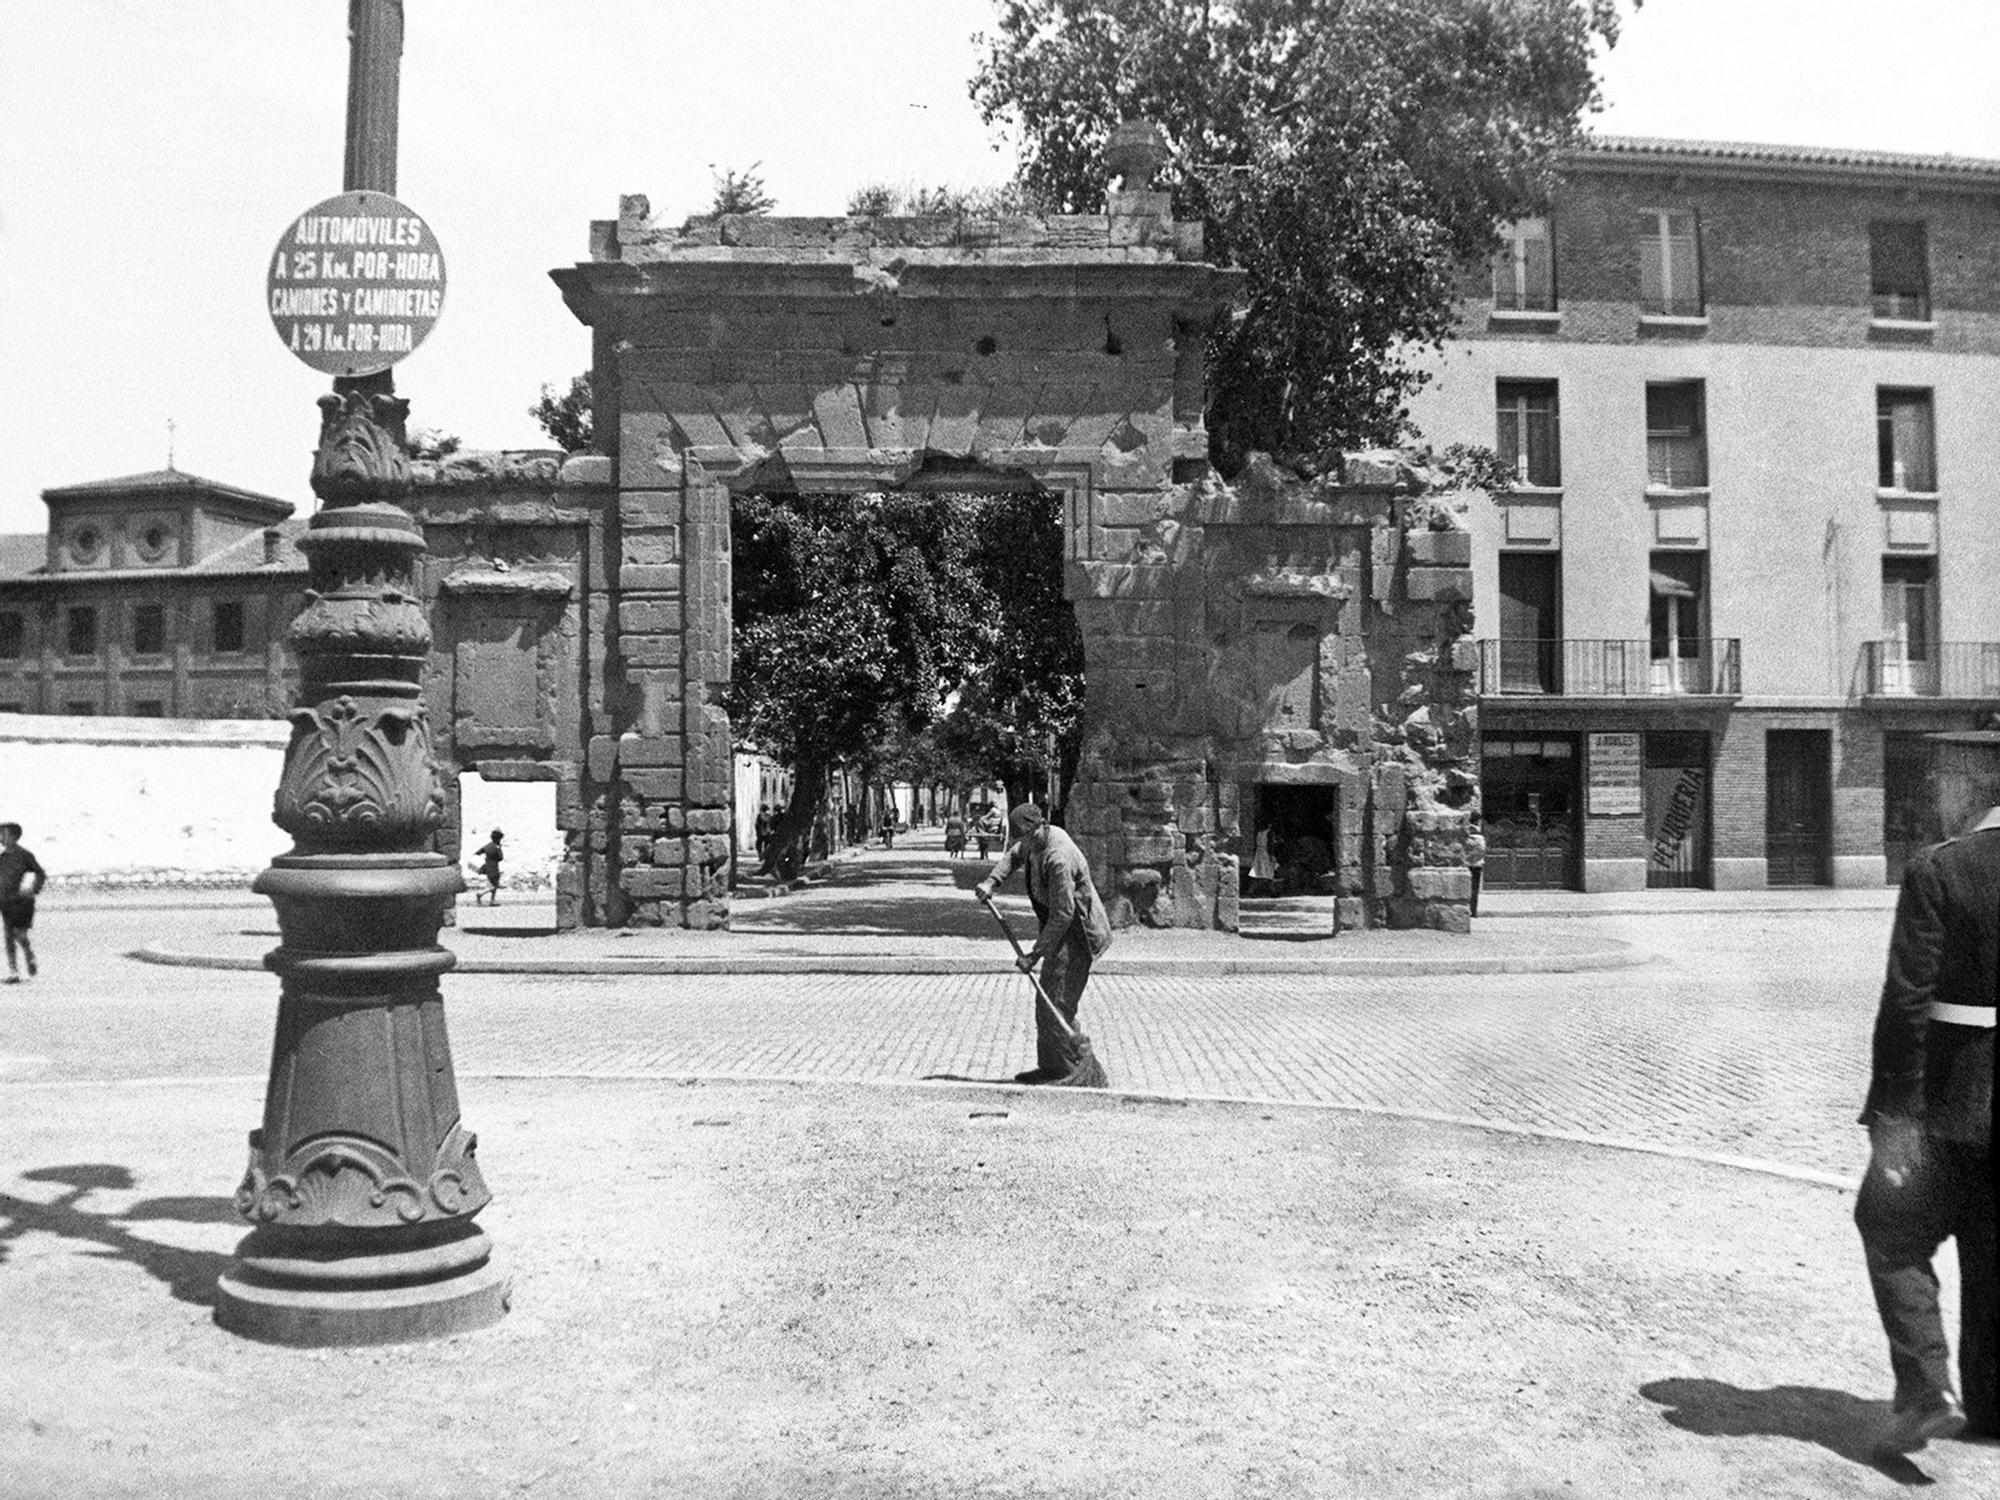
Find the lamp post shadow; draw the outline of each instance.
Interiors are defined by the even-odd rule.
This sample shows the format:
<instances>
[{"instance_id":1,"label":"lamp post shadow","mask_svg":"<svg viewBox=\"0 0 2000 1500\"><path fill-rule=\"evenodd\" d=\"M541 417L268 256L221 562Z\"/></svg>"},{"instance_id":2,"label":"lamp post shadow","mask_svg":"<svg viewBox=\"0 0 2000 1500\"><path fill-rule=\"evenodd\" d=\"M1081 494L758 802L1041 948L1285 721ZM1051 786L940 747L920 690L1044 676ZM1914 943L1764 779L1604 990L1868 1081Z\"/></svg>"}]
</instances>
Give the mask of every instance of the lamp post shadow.
<instances>
[{"instance_id":1,"label":"lamp post shadow","mask_svg":"<svg viewBox=\"0 0 2000 1500\"><path fill-rule=\"evenodd\" d=\"M142 1200L121 1211L99 1214L82 1205L96 1191L126 1192L137 1184L129 1168L109 1163L85 1163L39 1168L20 1174L22 1181L61 1184L70 1189L49 1203L0 1194L0 1269L11 1259L12 1245L27 1234L40 1232L100 1247L102 1251L137 1266L166 1286L174 1299L206 1308L213 1305L216 1280L230 1260L226 1254L159 1243L131 1230L134 1223L233 1224L240 1222L230 1199L223 1197L159 1197Z\"/></svg>"}]
</instances>

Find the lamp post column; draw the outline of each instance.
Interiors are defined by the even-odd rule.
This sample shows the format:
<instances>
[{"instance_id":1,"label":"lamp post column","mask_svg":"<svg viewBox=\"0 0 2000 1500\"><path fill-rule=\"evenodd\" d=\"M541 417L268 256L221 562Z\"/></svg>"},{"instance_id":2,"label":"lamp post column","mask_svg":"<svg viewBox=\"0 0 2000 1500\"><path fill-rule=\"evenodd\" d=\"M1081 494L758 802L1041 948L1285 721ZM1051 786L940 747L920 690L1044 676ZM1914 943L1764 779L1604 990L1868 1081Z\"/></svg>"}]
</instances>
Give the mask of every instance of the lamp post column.
<instances>
[{"instance_id":1,"label":"lamp post column","mask_svg":"<svg viewBox=\"0 0 2000 1500\"><path fill-rule=\"evenodd\" d=\"M455 863L430 848L445 802L420 683L431 640L417 572L425 549L421 527L399 503L408 490L407 408L387 371L337 380L320 402L321 428L311 485L323 504L300 541L313 573L305 605L286 636L301 668L301 692L272 817L295 842L254 884L275 905L282 942L265 960L282 982L266 1108L235 1203L253 1227L217 1284L216 1321L246 1337L298 1345L372 1344L440 1336L486 1325L505 1314L509 1289L473 1216L490 1200L459 1112L438 978L456 961L436 940L448 902L464 885ZM347 189L394 190L396 75L403 29L400 0L352 0Z\"/></svg>"}]
</instances>

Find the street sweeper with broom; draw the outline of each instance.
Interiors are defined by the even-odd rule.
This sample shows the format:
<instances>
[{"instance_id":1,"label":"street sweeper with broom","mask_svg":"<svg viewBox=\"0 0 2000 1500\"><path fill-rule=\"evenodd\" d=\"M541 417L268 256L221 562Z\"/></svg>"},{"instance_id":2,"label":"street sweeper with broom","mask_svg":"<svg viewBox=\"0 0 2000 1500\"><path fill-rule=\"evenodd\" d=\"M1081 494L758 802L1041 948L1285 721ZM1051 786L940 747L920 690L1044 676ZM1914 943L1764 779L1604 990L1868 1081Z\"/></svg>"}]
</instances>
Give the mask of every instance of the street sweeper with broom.
<instances>
[{"instance_id":1,"label":"street sweeper with broom","mask_svg":"<svg viewBox=\"0 0 2000 1500\"><path fill-rule=\"evenodd\" d=\"M993 892L1018 868L1024 871L1028 895L1041 927L1033 947L1023 952L1009 929L1008 936L1017 954L1017 966L1037 987L1037 1067L1016 1076L1019 1082L1106 1087L1105 1075L1075 1022L1093 961L1111 945L1112 934L1104 906L1094 886L1084 855L1067 833L1048 824L1040 807L1028 802L1013 809L1008 818L1009 844L989 873L974 889L975 898L999 914L992 906ZM1032 971L1041 964L1039 981Z\"/></svg>"}]
</instances>

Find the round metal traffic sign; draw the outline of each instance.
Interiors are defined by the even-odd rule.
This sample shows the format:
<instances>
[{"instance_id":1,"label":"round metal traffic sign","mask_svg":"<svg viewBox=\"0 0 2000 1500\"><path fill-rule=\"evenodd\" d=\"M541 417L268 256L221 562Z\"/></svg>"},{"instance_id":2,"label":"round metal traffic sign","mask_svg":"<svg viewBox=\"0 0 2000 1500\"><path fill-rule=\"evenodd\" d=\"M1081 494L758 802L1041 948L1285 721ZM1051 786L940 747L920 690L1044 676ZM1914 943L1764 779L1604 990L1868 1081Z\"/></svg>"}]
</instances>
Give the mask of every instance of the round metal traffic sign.
<instances>
[{"instance_id":1,"label":"round metal traffic sign","mask_svg":"<svg viewBox=\"0 0 2000 1500\"><path fill-rule=\"evenodd\" d=\"M412 352L429 333L441 310L445 286L443 258L436 237L420 217L390 195L363 189L327 199L302 213L279 239L267 279L267 306L280 339L308 366L331 375L353 377L385 371Z\"/></svg>"}]
</instances>

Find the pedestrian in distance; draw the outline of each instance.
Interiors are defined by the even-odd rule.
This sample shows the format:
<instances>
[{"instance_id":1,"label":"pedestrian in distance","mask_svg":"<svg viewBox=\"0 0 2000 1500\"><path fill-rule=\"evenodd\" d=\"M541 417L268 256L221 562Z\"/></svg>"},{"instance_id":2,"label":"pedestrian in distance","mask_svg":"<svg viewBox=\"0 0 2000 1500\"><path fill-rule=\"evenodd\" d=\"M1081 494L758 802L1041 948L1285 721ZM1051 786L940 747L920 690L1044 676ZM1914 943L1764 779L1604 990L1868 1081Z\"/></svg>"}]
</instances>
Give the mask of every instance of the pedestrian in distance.
<instances>
[{"instance_id":1,"label":"pedestrian in distance","mask_svg":"<svg viewBox=\"0 0 2000 1500\"><path fill-rule=\"evenodd\" d=\"M1249 873L1252 892L1257 895L1267 894L1275 882L1277 871L1277 866L1272 846L1272 827L1267 823L1257 829Z\"/></svg>"},{"instance_id":2,"label":"pedestrian in distance","mask_svg":"<svg viewBox=\"0 0 2000 1500\"><path fill-rule=\"evenodd\" d=\"M1012 841L989 873L974 889L974 898L989 905L996 889L1017 869L1024 871L1030 901L1041 928L1034 944L1016 963L1023 974L1041 965L1041 987L1072 1030L1076 1029L1078 1012L1094 959L1104 953L1112 941L1111 927L1082 852L1065 831L1048 824L1041 808L1029 802L1013 809L1007 821ZM1037 1066L1015 1077L1019 1083L1040 1083L1068 1075L1076 1061L1065 1030L1037 1004Z\"/></svg>"},{"instance_id":3,"label":"pedestrian in distance","mask_svg":"<svg viewBox=\"0 0 2000 1500\"><path fill-rule=\"evenodd\" d=\"M1478 905L1488 844L1483 833L1480 819L1475 815L1470 822L1464 845L1464 861L1470 877L1470 895L1469 916L1478 916Z\"/></svg>"},{"instance_id":4,"label":"pedestrian in distance","mask_svg":"<svg viewBox=\"0 0 2000 1500\"><path fill-rule=\"evenodd\" d=\"M502 844L504 836L501 829L492 829L489 841L478 850L475 857L480 861L479 872L489 885L487 891L475 893L475 905L484 904L496 907L500 891L503 856Z\"/></svg>"},{"instance_id":5,"label":"pedestrian in distance","mask_svg":"<svg viewBox=\"0 0 2000 1500\"><path fill-rule=\"evenodd\" d=\"M949 857L956 860L963 852L966 845L966 824L963 815L956 812L949 813L944 822L944 842L946 851Z\"/></svg>"},{"instance_id":6,"label":"pedestrian in distance","mask_svg":"<svg viewBox=\"0 0 2000 1500\"><path fill-rule=\"evenodd\" d=\"M2000 777L1965 790L1948 784L1941 799L1942 826L1962 834L1917 852L1905 872L1892 933L1887 971L1874 1028L1872 1080L1860 1120L1870 1131L1871 1158L1853 1211L1894 1375L1893 1417L1875 1444L1879 1454L1904 1454L1960 1433L2000 1438L2000 1391L1996 1390L1995 1208L1990 1159L1996 992L2000 990L2000 804ZM1961 1286L1959 1386L1955 1391L1933 1260L1947 1238L1956 1240Z\"/></svg>"},{"instance_id":7,"label":"pedestrian in distance","mask_svg":"<svg viewBox=\"0 0 2000 1500\"><path fill-rule=\"evenodd\" d=\"M759 811L754 824L755 836L755 850L760 862L767 858L776 820L771 809L766 806Z\"/></svg>"},{"instance_id":8,"label":"pedestrian in distance","mask_svg":"<svg viewBox=\"0 0 2000 1500\"><path fill-rule=\"evenodd\" d=\"M46 874L34 855L19 843L24 829L16 822L0 823L0 923L3 927L8 967L7 983L20 983L18 961L24 961L28 976L33 979L39 970L30 935L34 920L36 899L46 882Z\"/></svg>"}]
</instances>

